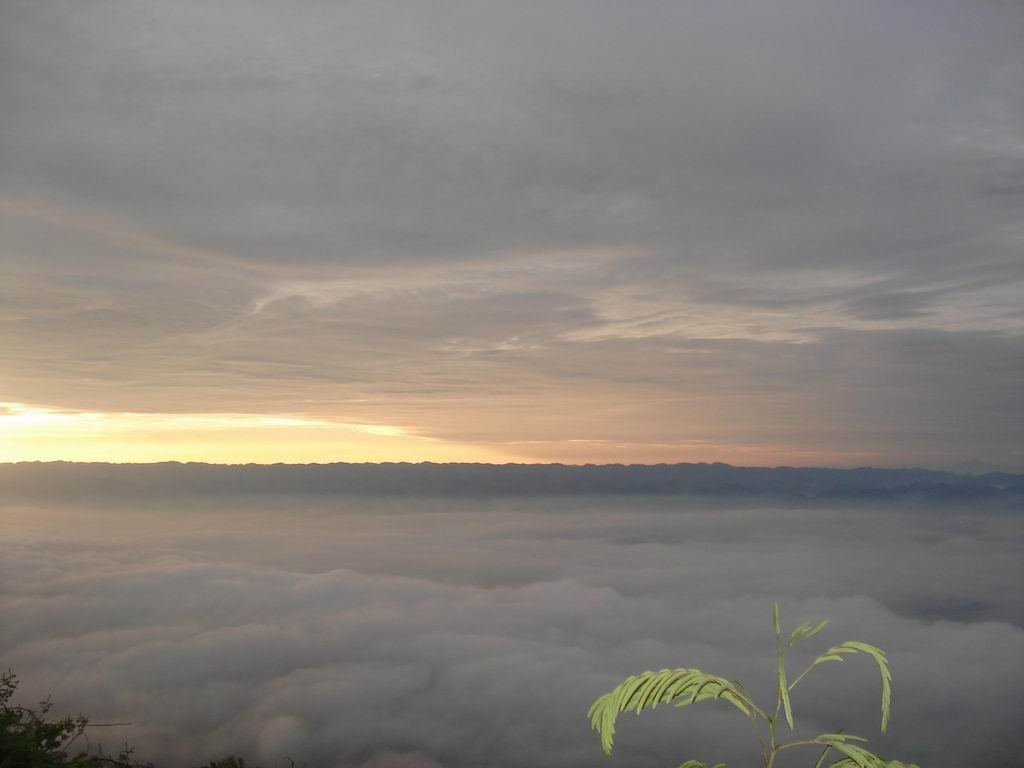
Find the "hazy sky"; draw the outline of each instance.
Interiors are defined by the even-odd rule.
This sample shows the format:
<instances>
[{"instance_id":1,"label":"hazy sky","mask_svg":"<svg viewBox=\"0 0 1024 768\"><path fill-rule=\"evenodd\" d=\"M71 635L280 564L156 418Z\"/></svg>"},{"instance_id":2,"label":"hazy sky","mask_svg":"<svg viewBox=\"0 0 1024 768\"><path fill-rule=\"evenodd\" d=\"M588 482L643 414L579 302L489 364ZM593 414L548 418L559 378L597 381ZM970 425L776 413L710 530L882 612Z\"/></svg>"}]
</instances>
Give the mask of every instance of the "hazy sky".
<instances>
[{"instance_id":1,"label":"hazy sky","mask_svg":"<svg viewBox=\"0 0 1024 768\"><path fill-rule=\"evenodd\" d=\"M1024 7L1020 2L701 2L587 3L53 2L0 2L0 459L215 460L727 461L750 464L952 464L973 459L1012 469L1024 468Z\"/></svg>"},{"instance_id":2,"label":"hazy sky","mask_svg":"<svg viewBox=\"0 0 1024 768\"><path fill-rule=\"evenodd\" d=\"M1024 535L1019 515L983 507L771 509L675 498L583 498L456 501L307 496L258 500L218 495L126 505L2 501L5 527L0 544L0 666L20 673L26 703L52 695L60 712L86 712L97 722L130 721L133 726L93 732L110 749L128 740L161 768L193 767L229 753L244 754L249 764L275 768L286 755L313 768L663 768L690 758L753 766L757 740L740 714L720 702L621 718L613 757L605 758L585 716L589 703L633 672L666 667L696 667L739 680L763 700L773 696L774 645L770 602L779 599L787 629L805 619L830 618L834 624L787 659L798 670L833 643L859 638L888 652L893 674L892 721L887 736L879 734L880 683L876 667L864 656L824 666L792 692L799 733L809 736L842 728L869 739L880 753L931 768L1018 767L1024 744L1024 602L1021 591ZM809 768L818 752L793 750L779 768Z\"/></svg>"}]
</instances>

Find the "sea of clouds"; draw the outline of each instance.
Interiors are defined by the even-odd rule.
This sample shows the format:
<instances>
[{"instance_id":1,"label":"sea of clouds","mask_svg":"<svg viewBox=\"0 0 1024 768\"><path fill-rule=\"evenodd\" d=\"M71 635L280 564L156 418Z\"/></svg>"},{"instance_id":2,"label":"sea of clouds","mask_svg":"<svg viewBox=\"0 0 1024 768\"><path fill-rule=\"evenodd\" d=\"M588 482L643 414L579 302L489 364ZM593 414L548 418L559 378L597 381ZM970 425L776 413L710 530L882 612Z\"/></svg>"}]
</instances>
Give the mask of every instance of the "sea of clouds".
<instances>
[{"instance_id":1,"label":"sea of clouds","mask_svg":"<svg viewBox=\"0 0 1024 768\"><path fill-rule=\"evenodd\" d=\"M28 704L52 694L59 712L85 712L97 722L130 721L130 726L92 730L89 738L111 750L128 740L142 759L173 768L236 753L265 767L297 764L373 768L552 768L673 766L689 758L751 766L756 755L755 735L737 712L721 702L622 717L612 757L604 756L585 716L590 702L630 674L649 668L692 666L739 680L767 701L773 692L772 599L781 602L784 626L819 617L833 620L826 633L794 652L796 670L832 642L858 638L887 650L894 674L892 722L887 736L879 735L880 678L867 656L826 666L802 682L792 697L799 734L841 729L868 737L878 752L933 768L1024 764L1024 566L1024 527L1020 511L978 507L856 505L795 509L784 504L683 496L433 499L342 496L216 497L186 494L144 501L7 500L0 543L0 664L21 676L21 699ZM791 751L779 767L811 765L818 753Z\"/></svg>"}]
</instances>

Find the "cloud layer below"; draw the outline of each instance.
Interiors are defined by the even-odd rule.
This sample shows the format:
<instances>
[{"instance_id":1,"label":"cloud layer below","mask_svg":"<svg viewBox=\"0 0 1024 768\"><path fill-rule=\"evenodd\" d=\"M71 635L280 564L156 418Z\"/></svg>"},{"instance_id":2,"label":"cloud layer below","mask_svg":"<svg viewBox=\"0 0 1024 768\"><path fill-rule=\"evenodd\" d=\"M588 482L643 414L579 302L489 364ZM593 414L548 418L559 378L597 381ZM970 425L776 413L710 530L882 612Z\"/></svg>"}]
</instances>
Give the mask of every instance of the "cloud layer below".
<instances>
[{"instance_id":1,"label":"cloud layer below","mask_svg":"<svg viewBox=\"0 0 1024 768\"><path fill-rule=\"evenodd\" d=\"M889 652L894 674L893 722L888 737L877 734L879 684L869 660L855 658L814 673L793 696L802 734L843 728L871 738L880 751L936 768L978 764L1011 765L1024 748L1018 723L1024 706L1024 608L1019 589L1024 536L1018 513L950 507L833 509L741 508L692 499L571 497L474 500L302 496L217 499L189 495L104 508L71 502L7 503L0 555L0 665L20 672L27 701L51 693L63 709L135 724L103 736L109 746L128 738L144 757L171 768L239 751L269 767L286 755L312 766L407 768L647 766L675 765L687 757L741 764L752 757L749 728L723 706L663 711L623 720L613 758L604 759L584 715L590 701L632 672L666 666L696 666L739 679L763 698L772 690L771 599L780 599L786 623L822 616L834 620L821 644L852 638L876 643Z\"/></svg>"}]
</instances>

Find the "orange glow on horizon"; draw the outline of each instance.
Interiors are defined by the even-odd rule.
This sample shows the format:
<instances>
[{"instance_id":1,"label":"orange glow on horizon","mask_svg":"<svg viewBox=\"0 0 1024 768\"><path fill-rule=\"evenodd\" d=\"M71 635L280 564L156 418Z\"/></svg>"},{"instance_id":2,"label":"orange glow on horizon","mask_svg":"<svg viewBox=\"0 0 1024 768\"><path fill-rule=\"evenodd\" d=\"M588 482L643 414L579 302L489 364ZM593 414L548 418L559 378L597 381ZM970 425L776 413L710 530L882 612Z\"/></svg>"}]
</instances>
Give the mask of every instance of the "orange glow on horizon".
<instances>
[{"instance_id":1,"label":"orange glow on horizon","mask_svg":"<svg viewBox=\"0 0 1024 768\"><path fill-rule=\"evenodd\" d=\"M138 463L169 461L193 461L215 463L408 462L508 462L522 459L493 449L433 439L395 425L341 422L286 414L187 414L83 412L0 402L0 462L37 461L64 461Z\"/></svg>"},{"instance_id":2,"label":"orange glow on horizon","mask_svg":"<svg viewBox=\"0 0 1024 768\"><path fill-rule=\"evenodd\" d=\"M0 463L42 461L103 462L115 463L196 462L220 464L428 462L481 463L640 464L721 462L741 466L885 466L883 455L862 451L813 451L782 445L721 444L698 439L671 443L639 443L600 439L559 439L474 443L463 443L430 437L410 428L386 424L351 422L291 414L198 413L149 413L80 411L0 401Z\"/></svg>"}]
</instances>

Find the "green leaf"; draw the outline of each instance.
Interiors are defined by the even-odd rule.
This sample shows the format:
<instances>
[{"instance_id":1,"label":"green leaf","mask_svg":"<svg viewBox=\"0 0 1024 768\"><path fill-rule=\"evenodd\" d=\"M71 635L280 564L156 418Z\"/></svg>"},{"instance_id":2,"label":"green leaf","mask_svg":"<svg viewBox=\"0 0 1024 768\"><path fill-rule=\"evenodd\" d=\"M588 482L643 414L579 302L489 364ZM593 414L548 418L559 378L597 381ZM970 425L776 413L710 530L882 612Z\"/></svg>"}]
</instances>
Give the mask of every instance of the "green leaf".
<instances>
[{"instance_id":1,"label":"green leaf","mask_svg":"<svg viewBox=\"0 0 1024 768\"><path fill-rule=\"evenodd\" d=\"M801 641L811 638L815 636L825 629L829 622L827 619L821 621L818 625L812 628L808 622L804 622L793 631L788 642L787 647L791 648Z\"/></svg>"},{"instance_id":2,"label":"green leaf","mask_svg":"<svg viewBox=\"0 0 1024 768\"><path fill-rule=\"evenodd\" d=\"M593 729L599 733L603 750L607 754L611 753L617 716L622 712L634 710L639 714L646 708L653 708L660 702L675 702L675 706L680 707L708 699L724 699L750 718L752 712L743 694L731 681L694 669L679 668L645 672L637 676L631 676L614 689L595 700L587 712Z\"/></svg>"},{"instance_id":3,"label":"green leaf","mask_svg":"<svg viewBox=\"0 0 1024 768\"><path fill-rule=\"evenodd\" d=\"M626 678L619 686L595 700L588 711L592 727L599 734L604 752L611 754L617 718L621 712L634 711L638 714L663 702L682 708L700 701L724 699L753 721L760 740L765 763L769 763L775 751L775 720L754 705L752 698L740 683L689 668L678 668L647 672ZM886 760L864 748L867 739L840 731L822 734L812 741L825 747L815 763L815 768L821 768L830 750L834 749L844 755L829 768L920 768L914 764ZM885 732L889 721L891 702L891 675L885 653L875 646L858 641L846 641L830 648L814 660L794 681L793 686L816 666L827 661L842 662L847 654L866 653L875 660L882 678L881 730ZM814 626L805 620L791 632L785 647L782 641L779 603L773 604L773 625L776 637L777 669L779 691L778 708L783 708L790 729L795 730L784 658L788 650L798 643L818 635L829 623L824 619ZM771 753L766 748L755 715L766 718L772 729ZM679 768L706 768L706 763L689 759ZM795 741L782 746L797 746L807 741ZM713 768L725 768L725 763L718 763Z\"/></svg>"},{"instance_id":4,"label":"green leaf","mask_svg":"<svg viewBox=\"0 0 1024 768\"><path fill-rule=\"evenodd\" d=\"M837 743L831 746L847 756L857 768L878 768L875 762L860 754L860 751L854 749L848 745Z\"/></svg>"},{"instance_id":5,"label":"green leaf","mask_svg":"<svg viewBox=\"0 0 1024 768\"><path fill-rule=\"evenodd\" d=\"M887 761L881 758L877 758L879 762L874 765L882 767L880 768L921 768L917 764L911 763L904 763L897 760L891 761ZM845 758L831 764L830 768L857 768L858 763L850 758Z\"/></svg>"},{"instance_id":6,"label":"green leaf","mask_svg":"<svg viewBox=\"0 0 1024 768\"><path fill-rule=\"evenodd\" d=\"M786 720L791 730L794 730L794 724L787 684L783 658L784 652L781 642L781 633L779 605L776 601L773 605L773 625L776 637L777 659L777 670L779 694L784 707Z\"/></svg>"},{"instance_id":7,"label":"green leaf","mask_svg":"<svg viewBox=\"0 0 1024 768\"><path fill-rule=\"evenodd\" d=\"M791 706L783 659L780 654L777 664L779 692L782 700L786 720L791 730L795 729Z\"/></svg>"},{"instance_id":8,"label":"green leaf","mask_svg":"<svg viewBox=\"0 0 1024 768\"><path fill-rule=\"evenodd\" d=\"M857 746L840 742L834 742L831 746L847 756L859 768L886 768L885 761L869 751Z\"/></svg>"},{"instance_id":9,"label":"green leaf","mask_svg":"<svg viewBox=\"0 0 1024 768\"><path fill-rule=\"evenodd\" d=\"M843 661L841 654L851 654L859 652L868 654L875 660L880 672L882 683L881 716L881 732L885 733L890 719L891 699L891 674L885 653L880 649L872 645L858 641L847 641L831 648L812 662L812 667L827 661Z\"/></svg>"},{"instance_id":10,"label":"green leaf","mask_svg":"<svg viewBox=\"0 0 1024 768\"><path fill-rule=\"evenodd\" d=\"M848 742L852 741L867 742L864 738L841 733L821 734L812 740L826 745L826 750L819 759L819 765L830 747L842 752L846 757L831 764L830 768L920 768L913 764L905 764L899 761L888 761L860 746Z\"/></svg>"},{"instance_id":11,"label":"green leaf","mask_svg":"<svg viewBox=\"0 0 1024 768\"><path fill-rule=\"evenodd\" d=\"M891 674L886 655L881 649L869 644L857 641L847 641L847 645L872 656L878 666L882 682L881 721L881 733L886 732L890 716L891 702Z\"/></svg>"}]
</instances>

